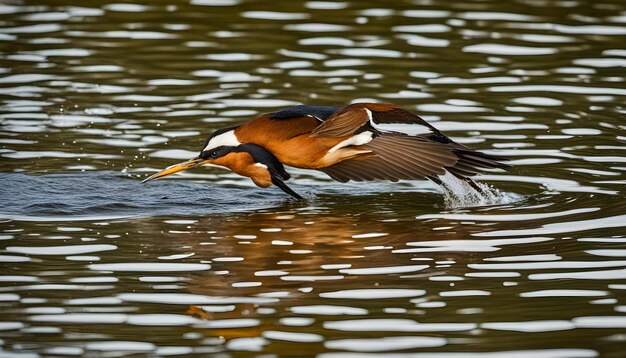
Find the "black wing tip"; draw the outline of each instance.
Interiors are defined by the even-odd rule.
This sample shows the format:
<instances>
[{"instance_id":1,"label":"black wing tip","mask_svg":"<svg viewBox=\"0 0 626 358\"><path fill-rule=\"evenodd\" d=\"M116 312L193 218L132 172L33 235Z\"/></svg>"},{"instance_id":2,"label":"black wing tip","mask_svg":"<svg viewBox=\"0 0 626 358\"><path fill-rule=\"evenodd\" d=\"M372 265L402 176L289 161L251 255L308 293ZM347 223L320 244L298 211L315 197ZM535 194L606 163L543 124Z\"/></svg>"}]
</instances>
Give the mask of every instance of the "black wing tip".
<instances>
[{"instance_id":1,"label":"black wing tip","mask_svg":"<svg viewBox=\"0 0 626 358\"><path fill-rule=\"evenodd\" d=\"M433 176L427 176L427 178L436 184L441 186L445 186L444 185L443 181L438 178L439 177Z\"/></svg>"},{"instance_id":2,"label":"black wing tip","mask_svg":"<svg viewBox=\"0 0 626 358\"><path fill-rule=\"evenodd\" d=\"M279 178L275 177L272 177L272 183L282 190L283 191L291 196L296 199L300 200L304 200L305 199L294 191L288 186Z\"/></svg>"}]
</instances>

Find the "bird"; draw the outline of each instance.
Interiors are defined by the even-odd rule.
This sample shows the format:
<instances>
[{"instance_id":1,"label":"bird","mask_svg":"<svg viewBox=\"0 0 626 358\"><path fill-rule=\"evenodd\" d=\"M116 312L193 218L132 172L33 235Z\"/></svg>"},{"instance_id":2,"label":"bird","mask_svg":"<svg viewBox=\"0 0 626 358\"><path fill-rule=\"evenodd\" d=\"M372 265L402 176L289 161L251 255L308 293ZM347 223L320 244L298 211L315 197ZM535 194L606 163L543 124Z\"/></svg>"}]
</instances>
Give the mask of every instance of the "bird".
<instances>
[{"instance_id":1,"label":"bird","mask_svg":"<svg viewBox=\"0 0 626 358\"><path fill-rule=\"evenodd\" d=\"M274 185L296 199L303 198L285 184L290 177L284 166L319 170L338 182L386 180L391 181L428 179L440 185L445 186L439 177L448 173L466 182L477 191L482 191L471 178L485 169L508 168L505 159L474 150L449 138L431 124L412 112L390 103L355 103L342 106L327 106L299 105L262 115L243 124L219 129L207 137L198 156L187 161L173 165L146 178L143 183L181 171L206 165L215 165L225 167L240 175L248 177L258 186L264 188ZM412 135L382 127L396 124L418 126L426 132Z\"/></svg>"}]
</instances>

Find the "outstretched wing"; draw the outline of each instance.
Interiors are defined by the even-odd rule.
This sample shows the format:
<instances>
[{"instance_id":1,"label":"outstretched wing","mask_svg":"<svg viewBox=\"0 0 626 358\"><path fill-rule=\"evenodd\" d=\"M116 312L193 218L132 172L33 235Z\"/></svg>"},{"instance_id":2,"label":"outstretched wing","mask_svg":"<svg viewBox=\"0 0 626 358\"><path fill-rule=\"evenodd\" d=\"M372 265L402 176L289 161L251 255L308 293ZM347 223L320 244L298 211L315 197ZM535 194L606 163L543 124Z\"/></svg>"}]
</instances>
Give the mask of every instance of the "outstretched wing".
<instances>
[{"instance_id":1,"label":"outstretched wing","mask_svg":"<svg viewBox=\"0 0 626 358\"><path fill-rule=\"evenodd\" d=\"M334 113L311 132L310 137L335 138L339 138L349 136L355 133L362 127L372 122L375 124L414 124L423 125L436 134L440 134L439 131L423 119L411 112L391 104L371 103L356 103L341 108Z\"/></svg>"},{"instance_id":2,"label":"outstretched wing","mask_svg":"<svg viewBox=\"0 0 626 358\"><path fill-rule=\"evenodd\" d=\"M433 176L445 174L445 167L452 166L458 161L458 157L452 152L447 144L428 141L422 137L415 137L399 134L387 134L375 138L370 142L362 146L376 155L365 157L345 160L334 165L320 169L336 180L344 182L351 180L359 181L370 180L389 180L394 181L416 179L423 179Z\"/></svg>"},{"instance_id":3,"label":"outstretched wing","mask_svg":"<svg viewBox=\"0 0 626 358\"><path fill-rule=\"evenodd\" d=\"M446 170L460 178L465 179L475 175L485 168L505 168L509 165L498 162L498 158L472 150L454 142L442 143L431 139L432 135L411 136L399 134L385 134L374 139L361 147L371 151L376 155L346 160L320 170L328 175L333 179L341 182L354 181L388 180L392 181L405 180L428 179L438 182L437 176L444 174Z\"/></svg>"},{"instance_id":4,"label":"outstretched wing","mask_svg":"<svg viewBox=\"0 0 626 358\"><path fill-rule=\"evenodd\" d=\"M352 136L363 131L372 131L372 141L358 145L373 154L342 161L331 166L320 169L334 179L343 182L351 180L360 181L376 180L429 179L439 183L437 176L442 175L447 171L460 178L467 180L486 168L505 168L509 165L498 162L498 158L472 150L461 144L456 143L417 115L391 104L369 103L356 103L339 109L312 131L311 136L325 138L342 138ZM377 130L374 124L414 124L423 126L429 129L430 133L414 136L398 133Z\"/></svg>"}]
</instances>

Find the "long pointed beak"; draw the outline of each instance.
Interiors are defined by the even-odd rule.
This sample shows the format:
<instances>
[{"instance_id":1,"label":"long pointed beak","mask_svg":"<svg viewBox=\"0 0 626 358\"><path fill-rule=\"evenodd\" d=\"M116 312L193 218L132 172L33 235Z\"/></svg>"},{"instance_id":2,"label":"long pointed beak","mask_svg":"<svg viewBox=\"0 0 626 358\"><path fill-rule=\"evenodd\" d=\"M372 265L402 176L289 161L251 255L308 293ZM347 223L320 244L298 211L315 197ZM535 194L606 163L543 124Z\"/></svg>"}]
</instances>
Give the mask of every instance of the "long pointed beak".
<instances>
[{"instance_id":1,"label":"long pointed beak","mask_svg":"<svg viewBox=\"0 0 626 358\"><path fill-rule=\"evenodd\" d=\"M188 169L193 168L200 166L205 163L205 160L201 158L194 158L187 161L172 165L161 171L143 180L142 183L161 178L168 175Z\"/></svg>"}]
</instances>

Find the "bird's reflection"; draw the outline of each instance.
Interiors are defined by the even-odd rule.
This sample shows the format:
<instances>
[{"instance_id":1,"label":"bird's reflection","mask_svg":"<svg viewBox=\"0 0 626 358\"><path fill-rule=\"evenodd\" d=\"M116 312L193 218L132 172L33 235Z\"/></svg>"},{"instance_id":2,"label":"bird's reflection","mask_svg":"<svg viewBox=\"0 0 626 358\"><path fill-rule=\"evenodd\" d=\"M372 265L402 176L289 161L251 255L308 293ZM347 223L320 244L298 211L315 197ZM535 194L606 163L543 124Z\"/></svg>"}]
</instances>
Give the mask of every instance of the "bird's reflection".
<instances>
[{"instance_id":1,"label":"bird's reflection","mask_svg":"<svg viewBox=\"0 0 626 358\"><path fill-rule=\"evenodd\" d=\"M473 262L477 257L460 252L393 253L393 250L406 248L408 242L432 240L452 240L469 237L469 233L464 226L457 226L452 229L432 230L442 223L416 221L413 216L397 215L397 207L381 205L379 211L361 215L350 209L340 209L348 205L364 205L356 199L350 204L319 200L316 206L286 206L270 210L235 214L218 218L212 217L198 222L175 242L181 252L194 252L193 258L211 262L212 270L192 275L186 283L187 290L194 294L224 298L225 305L233 303L233 309L225 312L213 312L198 306L190 306L187 313L208 321L247 318L264 319L264 313L257 308L261 307L288 314L291 305L320 304L319 293L349 289L374 288L422 288L430 275L454 274L452 266L437 267L434 262L438 260ZM392 268L413 267L426 264L427 269L394 274L376 275L353 273L344 269ZM219 329L219 335L237 337L258 336L258 326L232 329ZM237 298L260 298L271 299L260 303L243 301ZM420 197L435 200L436 196L422 193ZM404 200L414 200L410 196Z\"/></svg>"}]
</instances>

